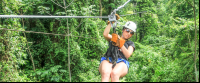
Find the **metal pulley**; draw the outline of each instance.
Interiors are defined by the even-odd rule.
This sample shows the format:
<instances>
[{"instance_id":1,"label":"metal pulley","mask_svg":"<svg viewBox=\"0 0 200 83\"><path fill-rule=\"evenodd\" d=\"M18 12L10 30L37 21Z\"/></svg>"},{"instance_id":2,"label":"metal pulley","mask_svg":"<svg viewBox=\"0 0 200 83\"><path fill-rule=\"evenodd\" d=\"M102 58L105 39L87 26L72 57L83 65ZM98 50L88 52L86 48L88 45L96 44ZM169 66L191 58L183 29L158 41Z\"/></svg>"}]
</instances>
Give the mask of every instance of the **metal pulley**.
<instances>
[{"instance_id":1,"label":"metal pulley","mask_svg":"<svg viewBox=\"0 0 200 83\"><path fill-rule=\"evenodd\" d=\"M116 13L115 9L111 14L112 15L108 15L109 20L111 24L111 26L113 29L113 33L116 33L116 29L115 29L117 26L117 20L115 15ZM114 23L113 24L113 22L114 22Z\"/></svg>"},{"instance_id":2,"label":"metal pulley","mask_svg":"<svg viewBox=\"0 0 200 83\"><path fill-rule=\"evenodd\" d=\"M112 14L108 15L109 20L111 24L112 29L113 27L113 32L116 33L116 29L115 29L117 26L117 20L115 14L117 13L115 12L122 8L129 2L131 1L129 0L126 2L126 3L116 9L112 10L114 11L110 13ZM112 23L113 22L115 23Z\"/></svg>"}]
</instances>

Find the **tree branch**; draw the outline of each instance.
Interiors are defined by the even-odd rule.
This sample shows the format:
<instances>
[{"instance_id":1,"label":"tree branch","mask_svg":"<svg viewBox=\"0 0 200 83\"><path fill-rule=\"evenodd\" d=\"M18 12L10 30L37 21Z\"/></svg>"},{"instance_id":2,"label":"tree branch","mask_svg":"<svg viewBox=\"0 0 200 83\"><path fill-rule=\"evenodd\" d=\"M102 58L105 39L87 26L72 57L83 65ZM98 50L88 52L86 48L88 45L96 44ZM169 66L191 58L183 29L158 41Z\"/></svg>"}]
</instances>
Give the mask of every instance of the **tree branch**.
<instances>
[{"instance_id":1,"label":"tree branch","mask_svg":"<svg viewBox=\"0 0 200 83\"><path fill-rule=\"evenodd\" d=\"M65 9L71 5L72 3L73 1L74 3L74 0L67 6L65 6Z\"/></svg>"},{"instance_id":2,"label":"tree branch","mask_svg":"<svg viewBox=\"0 0 200 83\"><path fill-rule=\"evenodd\" d=\"M185 54L186 52L176 43Z\"/></svg>"},{"instance_id":3,"label":"tree branch","mask_svg":"<svg viewBox=\"0 0 200 83\"><path fill-rule=\"evenodd\" d=\"M61 7L64 9L66 9L64 7L57 3L52 0L51 0L52 2Z\"/></svg>"},{"instance_id":4,"label":"tree branch","mask_svg":"<svg viewBox=\"0 0 200 83\"><path fill-rule=\"evenodd\" d=\"M191 5L194 9L194 6L190 3L187 1L189 0L185 0Z\"/></svg>"}]
</instances>

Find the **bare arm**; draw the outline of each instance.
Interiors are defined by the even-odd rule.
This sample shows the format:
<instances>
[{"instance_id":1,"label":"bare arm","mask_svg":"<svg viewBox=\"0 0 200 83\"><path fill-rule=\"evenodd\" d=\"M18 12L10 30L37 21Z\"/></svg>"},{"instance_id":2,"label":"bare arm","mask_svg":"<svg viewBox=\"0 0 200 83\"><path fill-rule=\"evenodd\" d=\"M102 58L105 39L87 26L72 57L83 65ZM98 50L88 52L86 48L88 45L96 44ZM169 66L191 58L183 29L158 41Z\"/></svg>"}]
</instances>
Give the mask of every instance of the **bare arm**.
<instances>
[{"instance_id":1,"label":"bare arm","mask_svg":"<svg viewBox=\"0 0 200 83\"><path fill-rule=\"evenodd\" d=\"M110 22L105 29L103 33L104 38L108 41L110 41L112 37L113 36L109 34L111 26Z\"/></svg>"},{"instance_id":2,"label":"bare arm","mask_svg":"<svg viewBox=\"0 0 200 83\"><path fill-rule=\"evenodd\" d=\"M121 48L122 52L125 56L127 59L131 56L134 50L132 46L129 46L127 50L125 46L122 46Z\"/></svg>"}]
</instances>

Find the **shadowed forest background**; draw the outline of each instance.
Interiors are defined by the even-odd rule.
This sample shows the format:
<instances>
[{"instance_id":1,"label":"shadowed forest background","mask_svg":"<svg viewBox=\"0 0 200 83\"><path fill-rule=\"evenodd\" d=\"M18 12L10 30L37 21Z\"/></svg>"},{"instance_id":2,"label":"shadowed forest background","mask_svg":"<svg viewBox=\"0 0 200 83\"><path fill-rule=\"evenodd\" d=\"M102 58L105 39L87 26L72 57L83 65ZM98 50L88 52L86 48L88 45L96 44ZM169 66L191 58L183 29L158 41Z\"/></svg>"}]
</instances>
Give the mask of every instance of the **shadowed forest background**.
<instances>
[{"instance_id":1,"label":"shadowed forest background","mask_svg":"<svg viewBox=\"0 0 200 83\"><path fill-rule=\"evenodd\" d=\"M69 36L61 36L41 34L34 33L30 33L0 29L0 82L101 82L101 77L98 70L100 59L105 54L108 47L108 43L103 36L103 32L107 24L108 18L31 18L0 18L0 28L13 29L25 31L30 31L71 35ZM117 30L119 34L121 34L122 26L128 21L134 21L137 25L137 32L130 40L134 42L136 47L134 52L128 60L130 63L129 71L127 75L119 80L122 82L199 82L199 0L132 0L116 13L122 15L118 21ZM67 16L108 16L116 8L124 4L128 0L0 0L0 15L32 15Z\"/></svg>"}]
</instances>

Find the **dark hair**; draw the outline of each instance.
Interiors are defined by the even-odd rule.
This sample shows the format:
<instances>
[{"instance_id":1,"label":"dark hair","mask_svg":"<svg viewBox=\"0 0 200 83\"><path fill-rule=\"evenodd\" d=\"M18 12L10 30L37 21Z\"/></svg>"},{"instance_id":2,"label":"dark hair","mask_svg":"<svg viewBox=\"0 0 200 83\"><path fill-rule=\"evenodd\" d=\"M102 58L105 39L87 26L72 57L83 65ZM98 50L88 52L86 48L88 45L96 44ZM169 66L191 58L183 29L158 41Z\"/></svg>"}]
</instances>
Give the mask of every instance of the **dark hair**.
<instances>
[{"instance_id":1,"label":"dark hair","mask_svg":"<svg viewBox=\"0 0 200 83\"><path fill-rule=\"evenodd\" d=\"M125 25L124 27L123 25L123 30L126 29Z\"/></svg>"}]
</instances>

